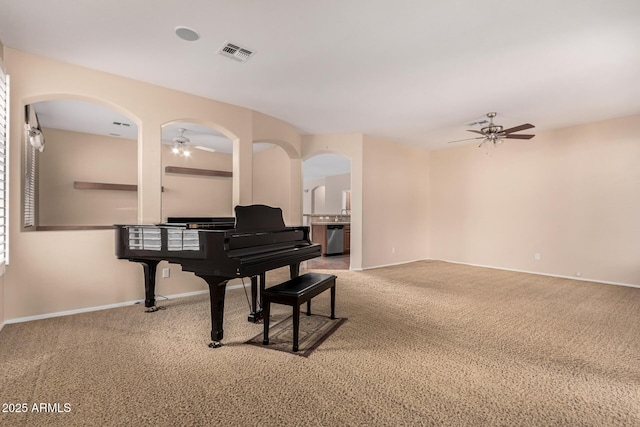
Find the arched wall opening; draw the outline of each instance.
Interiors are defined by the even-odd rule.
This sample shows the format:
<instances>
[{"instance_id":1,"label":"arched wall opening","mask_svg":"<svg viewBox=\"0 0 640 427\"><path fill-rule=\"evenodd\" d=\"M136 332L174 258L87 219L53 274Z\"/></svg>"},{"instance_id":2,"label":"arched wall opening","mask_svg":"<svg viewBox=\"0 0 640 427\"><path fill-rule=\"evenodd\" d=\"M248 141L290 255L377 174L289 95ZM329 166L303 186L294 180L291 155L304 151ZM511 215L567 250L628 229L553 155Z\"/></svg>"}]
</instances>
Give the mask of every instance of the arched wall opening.
<instances>
[{"instance_id":1,"label":"arched wall opening","mask_svg":"<svg viewBox=\"0 0 640 427\"><path fill-rule=\"evenodd\" d=\"M211 123L205 123L191 119L174 120L162 126L162 194L161 207L163 221L170 217L212 217L231 216L233 212L233 141Z\"/></svg>"},{"instance_id":2,"label":"arched wall opening","mask_svg":"<svg viewBox=\"0 0 640 427\"><path fill-rule=\"evenodd\" d=\"M21 140L22 172L21 226L24 231L43 231L110 228L115 223L136 223L138 202L137 185L137 160L139 133L138 120L125 110L102 100L73 95L57 94L27 98L24 110L24 122L25 126ZM33 139L34 129L41 132L39 139Z\"/></svg>"},{"instance_id":3,"label":"arched wall opening","mask_svg":"<svg viewBox=\"0 0 640 427\"><path fill-rule=\"evenodd\" d=\"M322 153L306 158L303 163L303 209L305 220L305 224L310 226L312 242L321 244L323 257L338 255L331 260L331 268L342 269L350 269L351 235L351 217L350 194L352 186L351 173L351 161L344 156L331 153ZM323 263L330 262L327 258Z\"/></svg>"}]
</instances>

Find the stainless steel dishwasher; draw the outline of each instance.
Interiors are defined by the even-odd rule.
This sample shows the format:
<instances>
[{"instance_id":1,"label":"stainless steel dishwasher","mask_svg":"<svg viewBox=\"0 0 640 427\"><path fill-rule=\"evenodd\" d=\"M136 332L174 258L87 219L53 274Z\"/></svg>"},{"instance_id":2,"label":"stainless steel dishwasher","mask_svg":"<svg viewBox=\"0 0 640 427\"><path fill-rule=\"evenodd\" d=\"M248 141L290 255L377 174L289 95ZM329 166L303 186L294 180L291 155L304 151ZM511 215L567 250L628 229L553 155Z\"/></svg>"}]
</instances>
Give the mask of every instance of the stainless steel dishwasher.
<instances>
[{"instance_id":1,"label":"stainless steel dishwasher","mask_svg":"<svg viewBox=\"0 0 640 427\"><path fill-rule=\"evenodd\" d=\"M326 255L331 255L342 254L344 250L344 234L343 225L327 225L327 246Z\"/></svg>"}]
</instances>

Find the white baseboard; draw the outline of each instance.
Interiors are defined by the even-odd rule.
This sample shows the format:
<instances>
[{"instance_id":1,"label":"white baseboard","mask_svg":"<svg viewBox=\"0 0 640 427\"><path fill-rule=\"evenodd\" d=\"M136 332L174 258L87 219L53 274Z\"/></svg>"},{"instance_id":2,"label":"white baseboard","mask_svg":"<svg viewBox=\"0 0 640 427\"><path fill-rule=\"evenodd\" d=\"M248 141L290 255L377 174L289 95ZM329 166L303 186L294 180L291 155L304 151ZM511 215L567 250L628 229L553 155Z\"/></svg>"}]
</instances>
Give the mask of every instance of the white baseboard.
<instances>
[{"instance_id":1,"label":"white baseboard","mask_svg":"<svg viewBox=\"0 0 640 427\"><path fill-rule=\"evenodd\" d=\"M426 259L418 259L416 260L412 260L399 262L395 263L380 265L362 268L363 267L357 268L351 268L352 271L362 271L381 268L394 266L412 263L415 262L423 261Z\"/></svg>"},{"instance_id":2,"label":"white baseboard","mask_svg":"<svg viewBox=\"0 0 640 427\"><path fill-rule=\"evenodd\" d=\"M447 260L443 260L429 259L435 261L441 261L456 264L458 264L499 270L516 272L559 278L567 279L586 282L599 283L620 286L632 287L636 288L640 288L640 285L633 284L621 282L607 281L600 280L596 279L592 279L587 277L578 277L561 275L531 271L515 269L500 267L476 264L455 261Z\"/></svg>"},{"instance_id":3,"label":"white baseboard","mask_svg":"<svg viewBox=\"0 0 640 427\"><path fill-rule=\"evenodd\" d=\"M0 331L5 324L19 323L50 318L70 315L103 310L126 306L142 303L145 301L143 300L135 300L133 301L129 301L107 305L90 307L73 310L50 313L39 315L23 317L5 320L5 322L0 325ZM208 290L203 290L201 291L196 291L165 296L162 297L168 299L173 299L205 294L209 292ZM227 286L227 290L242 288L242 283L237 285Z\"/></svg>"},{"instance_id":4,"label":"white baseboard","mask_svg":"<svg viewBox=\"0 0 640 427\"><path fill-rule=\"evenodd\" d=\"M362 271L386 267L407 264L420 261L439 261L463 265L500 270L516 272L539 275L543 276L560 278L586 282L600 283L605 284L638 288L640 288L640 285L621 282L607 281L593 279L586 277L579 277L559 275L554 274L523 270L500 267L462 262L443 259L432 259L428 258L419 260L407 261L392 264L388 264L362 268L352 268L353 271Z\"/></svg>"},{"instance_id":5,"label":"white baseboard","mask_svg":"<svg viewBox=\"0 0 640 427\"><path fill-rule=\"evenodd\" d=\"M3 323L0 323L0 330L1 332L4 326L5 326L5 322L1 322Z\"/></svg>"}]
</instances>

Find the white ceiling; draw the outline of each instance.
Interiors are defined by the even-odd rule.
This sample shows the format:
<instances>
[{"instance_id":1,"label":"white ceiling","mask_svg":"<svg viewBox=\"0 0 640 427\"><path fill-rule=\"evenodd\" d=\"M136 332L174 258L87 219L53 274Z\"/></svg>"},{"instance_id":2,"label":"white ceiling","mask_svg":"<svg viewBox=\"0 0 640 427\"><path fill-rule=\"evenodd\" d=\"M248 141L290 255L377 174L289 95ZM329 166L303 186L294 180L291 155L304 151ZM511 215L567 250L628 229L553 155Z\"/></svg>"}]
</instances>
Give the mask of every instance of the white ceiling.
<instances>
[{"instance_id":1,"label":"white ceiling","mask_svg":"<svg viewBox=\"0 0 640 427\"><path fill-rule=\"evenodd\" d=\"M498 111L497 123L508 127L528 122L543 130L640 113L640 0L562 0L511 1L503 0L396 1L370 0L234 0L134 0L89 1L85 0L0 0L0 38L5 46L254 109L287 121L305 134L361 133L433 149L448 147L446 141L467 137L465 124L491 111ZM240 63L215 53L225 41L232 41L257 52L248 62ZM173 31L178 26L192 27L202 38L191 43L178 38Z\"/></svg>"}]
</instances>

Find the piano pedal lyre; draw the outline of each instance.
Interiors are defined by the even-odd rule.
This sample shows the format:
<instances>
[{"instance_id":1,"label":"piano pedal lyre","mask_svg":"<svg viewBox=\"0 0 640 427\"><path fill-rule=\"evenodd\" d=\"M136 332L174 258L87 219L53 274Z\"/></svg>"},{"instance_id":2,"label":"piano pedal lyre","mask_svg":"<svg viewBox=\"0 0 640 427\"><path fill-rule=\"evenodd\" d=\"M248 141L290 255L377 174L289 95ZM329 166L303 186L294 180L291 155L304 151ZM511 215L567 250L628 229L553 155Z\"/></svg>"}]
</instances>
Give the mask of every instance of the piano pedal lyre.
<instances>
[{"instance_id":1,"label":"piano pedal lyre","mask_svg":"<svg viewBox=\"0 0 640 427\"><path fill-rule=\"evenodd\" d=\"M248 316L248 321L252 323L262 323L263 319L263 310L261 309L256 312L251 312Z\"/></svg>"}]
</instances>

